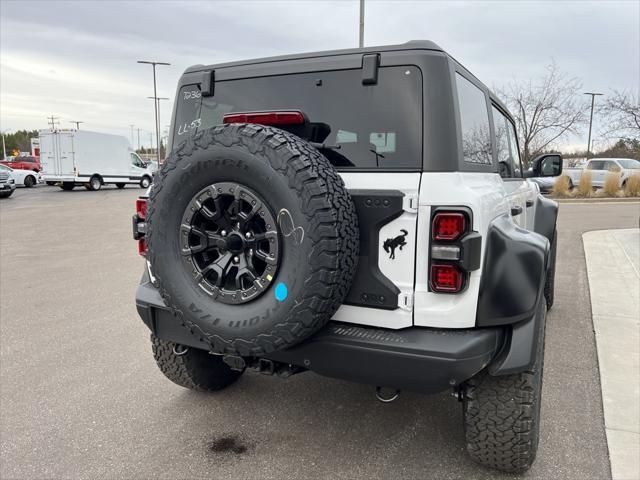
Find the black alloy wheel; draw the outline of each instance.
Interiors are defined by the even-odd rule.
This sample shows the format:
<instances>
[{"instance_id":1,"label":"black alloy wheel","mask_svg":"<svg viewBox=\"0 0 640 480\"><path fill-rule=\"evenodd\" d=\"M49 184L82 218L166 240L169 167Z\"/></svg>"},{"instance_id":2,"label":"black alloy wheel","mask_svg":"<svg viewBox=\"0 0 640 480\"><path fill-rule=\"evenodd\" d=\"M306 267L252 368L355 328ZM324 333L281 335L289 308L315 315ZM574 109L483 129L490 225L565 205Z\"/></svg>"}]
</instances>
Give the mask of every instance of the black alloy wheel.
<instances>
[{"instance_id":1,"label":"black alloy wheel","mask_svg":"<svg viewBox=\"0 0 640 480\"><path fill-rule=\"evenodd\" d=\"M196 194L187 206L183 215L180 229L181 249L183 260L197 283L202 289L218 301L227 304L241 304L253 300L268 288L276 274L279 260L280 243L274 216L262 198L248 187L236 182L221 182L205 188Z\"/></svg>"}]
</instances>

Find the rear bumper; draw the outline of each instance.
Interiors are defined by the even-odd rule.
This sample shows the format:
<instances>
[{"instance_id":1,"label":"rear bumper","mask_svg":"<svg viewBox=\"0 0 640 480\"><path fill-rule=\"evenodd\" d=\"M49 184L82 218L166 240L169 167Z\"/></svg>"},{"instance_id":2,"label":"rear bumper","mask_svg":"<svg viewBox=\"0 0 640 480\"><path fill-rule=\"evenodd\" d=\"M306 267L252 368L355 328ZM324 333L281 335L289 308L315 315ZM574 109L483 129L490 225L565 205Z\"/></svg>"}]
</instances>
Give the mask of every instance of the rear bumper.
<instances>
[{"instance_id":1,"label":"rear bumper","mask_svg":"<svg viewBox=\"0 0 640 480\"><path fill-rule=\"evenodd\" d=\"M505 342L505 327L497 327L453 330L412 327L400 330L379 329L331 322L320 331L300 344L288 349L275 352L266 357L270 360L298 366L325 376L378 386L428 393L440 392L456 386L471 378L492 362ZM136 291L136 307L143 321L158 338L193 347L208 350L208 345L179 323L165 306L159 293L146 276Z\"/></svg>"}]
</instances>

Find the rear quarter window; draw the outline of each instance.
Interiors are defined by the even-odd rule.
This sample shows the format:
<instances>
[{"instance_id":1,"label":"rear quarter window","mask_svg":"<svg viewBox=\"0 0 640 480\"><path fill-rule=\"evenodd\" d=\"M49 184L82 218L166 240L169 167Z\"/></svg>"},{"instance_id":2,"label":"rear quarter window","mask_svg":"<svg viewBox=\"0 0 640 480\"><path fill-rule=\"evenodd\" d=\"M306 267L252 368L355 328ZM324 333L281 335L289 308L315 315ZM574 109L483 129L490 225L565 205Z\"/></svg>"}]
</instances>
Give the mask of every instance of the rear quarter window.
<instances>
[{"instance_id":1,"label":"rear quarter window","mask_svg":"<svg viewBox=\"0 0 640 480\"><path fill-rule=\"evenodd\" d=\"M214 97L200 97L198 85L185 86L180 91L173 139L176 146L189 135L200 129L222 124L224 115L233 112L281 110L302 110L311 123L318 125L316 142L336 145L340 148L322 150L326 157L339 169L389 169L420 170L422 165L422 73L416 66L380 67L377 85L362 85L362 70L346 70L251 78L216 82Z\"/></svg>"}]
</instances>

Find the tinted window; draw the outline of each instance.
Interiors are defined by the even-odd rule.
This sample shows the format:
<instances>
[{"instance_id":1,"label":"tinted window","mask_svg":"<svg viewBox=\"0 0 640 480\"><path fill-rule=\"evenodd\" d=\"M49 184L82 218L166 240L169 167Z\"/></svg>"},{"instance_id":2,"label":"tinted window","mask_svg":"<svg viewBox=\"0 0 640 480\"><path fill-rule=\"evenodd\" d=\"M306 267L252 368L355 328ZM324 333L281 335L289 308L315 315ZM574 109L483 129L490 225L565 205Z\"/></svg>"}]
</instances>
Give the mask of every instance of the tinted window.
<instances>
[{"instance_id":1,"label":"tinted window","mask_svg":"<svg viewBox=\"0 0 640 480\"><path fill-rule=\"evenodd\" d=\"M329 149L322 151L335 166L343 168L391 168L420 169L422 164L422 80L420 71L417 67L384 67L379 70L378 85L362 85L362 69L264 77L215 82L215 96L196 98L193 93L197 86L186 87L181 90L174 134L174 146L198 129L221 124L225 113L236 112L295 109L303 111L314 127L313 141L330 145L339 145L340 149Z\"/></svg>"},{"instance_id":2,"label":"tinted window","mask_svg":"<svg viewBox=\"0 0 640 480\"><path fill-rule=\"evenodd\" d=\"M498 163L498 171L503 178L518 178L522 177L519 153L516 136L515 127L501 111L492 106L492 111L494 126L497 159Z\"/></svg>"},{"instance_id":3,"label":"tinted window","mask_svg":"<svg viewBox=\"0 0 640 480\"><path fill-rule=\"evenodd\" d=\"M490 134L489 119L485 96L484 92L474 85L458 73L456 79L461 122L463 153L463 157L465 162L490 165L492 161L491 141Z\"/></svg>"},{"instance_id":4,"label":"tinted window","mask_svg":"<svg viewBox=\"0 0 640 480\"><path fill-rule=\"evenodd\" d=\"M587 166L586 168L590 170L603 170L604 168L604 161L591 161Z\"/></svg>"}]
</instances>

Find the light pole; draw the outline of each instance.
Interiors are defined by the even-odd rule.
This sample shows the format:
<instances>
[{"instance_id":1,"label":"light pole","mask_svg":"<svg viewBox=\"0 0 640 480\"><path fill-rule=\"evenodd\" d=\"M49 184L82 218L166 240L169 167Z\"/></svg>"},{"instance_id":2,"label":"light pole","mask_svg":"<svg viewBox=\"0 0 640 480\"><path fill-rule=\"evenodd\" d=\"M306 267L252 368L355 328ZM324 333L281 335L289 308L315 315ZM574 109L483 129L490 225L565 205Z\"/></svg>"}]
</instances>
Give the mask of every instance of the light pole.
<instances>
[{"instance_id":1,"label":"light pole","mask_svg":"<svg viewBox=\"0 0 640 480\"><path fill-rule=\"evenodd\" d=\"M140 128L137 128L137 150L141 149L140 148Z\"/></svg>"},{"instance_id":2,"label":"light pole","mask_svg":"<svg viewBox=\"0 0 640 480\"><path fill-rule=\"evenodd\" d=\"M364 0L360 0L359 19L359 48L363 48L364 44L364 13L365 5Z\"/></svg>"},{"instance_id":3,"label":"light pole","mask_svg":"<svg viewBox=\"0 0 640 480\"><path fill-rule=\"evenodd\" d=\"M134 142L134 124L130 124L131 132L131 145L133 148Z\"/></svg>"},{"instance_id":4,"label":"light pole","mask_svg":"<svg viewBox=\"0 0 640 480\"><path fill-rule=\"evenodd\" d=\"M155 97L147 97L147 98L156 100L155 101L156 105L157 118L158 126L157 134L160 134L160 131L159 126L161 122L160 119L160 100L169 100L169 98L165 97L159 97L153 96ZM160 149L161 144L161 140L158 140L158 149ZM157 151L160 152L160 150Z\"/></svg>"},{"instance_id":5,"label":"light pole","mask_svg":"<svg viewBox=\"0 0 640 480\"><path fill-rule=\"evenodd\" d=\"M592 126L593 114L594 110L595 96L603 95L602 93L590 92L584 92L585 95L591 95L591 107L589 127L588 140L586 156L587 161L589 158L590 151L591 145L591 140Z\"/></svg>"},{"instance_id":6,"label":"light pole","mask_svg":"<svg viewBox=\"0 0 640 480\"><path fill-rule=\"evenodd\" d=\"M76 125L76 129L79 130L79 124L84 123L83 121L70 121L69 123L77 124Z\"/></svg>"},{"instance_id":7,"label":"light pole","mask_svg":"<svg viewBox=\"0 0 640 480\"><path fill-rule=\"evenodd\" d=\"M2 140L3 156L3 160L6 160L6 152L5 139L5 135L7 131L2 131Z\"/></svg>"},{"instance_id":8,"label":"light pole","mask_svg":"<svg viewBox=\"0 0 640 480\"><path fill-rule=\"evenodd\" d=\"M160 166L160 156L159 133L158 110L158 106L157 102L154 102L155 112L155 126L157 146L157 155L158 169ZM156 65L165 65L167 66L171 64L165 62L149 61L140 61L140 60L136 63L143 64L148 64L152 65L153 69L154 97L157 97L156 74Z\"/></svg>"}]
</instances>

